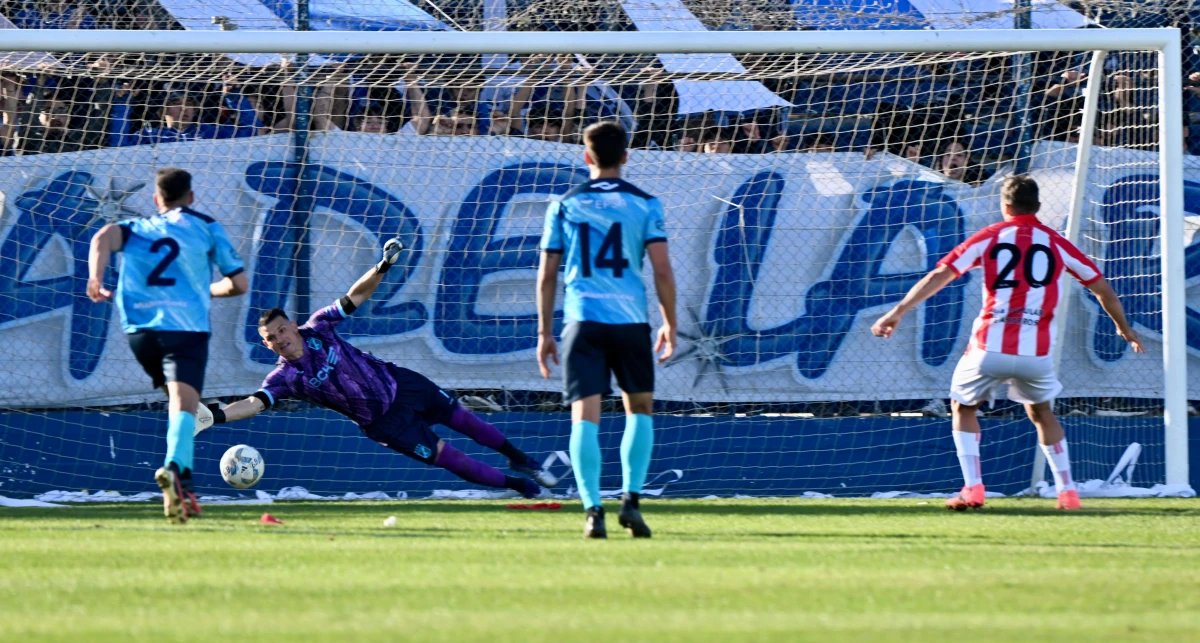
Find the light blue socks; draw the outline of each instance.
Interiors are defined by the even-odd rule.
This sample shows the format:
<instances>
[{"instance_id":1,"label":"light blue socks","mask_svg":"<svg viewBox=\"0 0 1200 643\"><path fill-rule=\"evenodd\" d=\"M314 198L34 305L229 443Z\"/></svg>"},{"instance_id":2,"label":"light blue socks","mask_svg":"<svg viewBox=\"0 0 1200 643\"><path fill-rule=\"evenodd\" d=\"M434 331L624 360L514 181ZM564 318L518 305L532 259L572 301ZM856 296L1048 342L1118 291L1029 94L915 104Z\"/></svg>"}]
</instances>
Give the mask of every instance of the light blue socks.
<instances>
[{"instance_id":1,"label":"light blue socks","mask_svg":"<svg viewBox=\"0 0 1200 643\"><path fill-rule=\"evenodd\" d=\"M589 508L601 506L600 489L600 481L602 460L598 436L598 424L584 420L572 423L569 448L572 465L579 493L585 510Z\"/></svg>"},{"instance_id":2,"label":"light blue socks","mask_svg":"<svg viewBox=\"0 0 1200 643\"><path fill-rule=\"evenodd\" d=\"M168 466L171 462L175 462L181 472L192 469L193 463L195 414L187 412L170 414L167 438L167 452L164 466Z\"/></svg>"},{"instance_id":3,"label":"light blue socks","mask_svg":"<svg viewBox=\"0 0 1200 643\"><path fill-rule=\"evenodd\" d=\"M640 493L647 477L654 441L654 430L653 417L646 415L637 414L626 416L626 425L620 449L623 479L623 488L624 492Z\"/></svg>"}]
</instances>

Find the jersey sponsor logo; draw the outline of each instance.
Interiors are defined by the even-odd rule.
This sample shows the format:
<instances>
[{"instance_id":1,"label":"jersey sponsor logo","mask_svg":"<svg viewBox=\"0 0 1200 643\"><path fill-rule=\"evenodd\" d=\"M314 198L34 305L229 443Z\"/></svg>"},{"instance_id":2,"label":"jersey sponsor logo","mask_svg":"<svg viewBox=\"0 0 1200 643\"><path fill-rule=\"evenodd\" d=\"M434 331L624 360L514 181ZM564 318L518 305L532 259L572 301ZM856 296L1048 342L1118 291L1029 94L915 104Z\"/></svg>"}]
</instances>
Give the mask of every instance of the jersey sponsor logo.
<instances>
[{"instance_id":1,"label":"jersey sponsor logo","mask_svg":"<svg viewBox=\"0 0 1200 643\"><path fill-rule=\"evenodd\" d=\"M578 197L576 201L580 207L595 210L618 210L627 207L626 201L618 194L609 194L597 199Z\"/></svg>"},{"instance_id":2,"label":"jersey sponsor logo","mask_svg":"<svg viewBox=\"0 0 1200 643\"><path fill-rule=\"evenodd\" d=\"M133 309L147 309L164 307L187 308L192 305L187 302L170 300L156 300L152 301L138 302L133 305Z\"/></svg>"},{"instance_id":3,"label":"jersey sponsor logo","mask_svg":"<svg viewBox=\"0 0 1200 643\"><path fill-rule=\"evenodd\" d=\"M327 352L326 359L326 364L319 369L314 376L308 380L309 385L314 388L318 388L329 378L329 374L335 370L335 365L339 362L340 358L334 346L330 346ZM315 338L311 338L307 341L314 350L320 350L321 342ZM315 342L317 346L311 346Z\"/></svg>"},{"instance_id":4,"label":"jersey sponsor logo","mask_svg":"<svg viewBox=\"0 0 1200 643\"><path fill-rule=\"evenodd\" d=\"M592 187L597 188L603 190L612 190L621 186L617 183L607 182L598 182L592 184Z\"/></svg>"},{"instance_id":5,"label":"jersey sponsor logo","mask_svg":"<svg viewBox=\"0 0 1200 643\"><path fill-rule=\"evenodd\" d=\"M317 371L314 376L308 379L307 382L312 388L319 388L329 378L329 374L334 370L334 364L326 364Z\"/></svg>"},{"instance_id":6,"label":"jersey sponsor logo","mask_svg":"<svg viewBox=\"0 0 1200 643\"><path fill-rule=\"evenodd\" d=\"M574 293L578 297L586 299L619 300L626 300L631 301L637 299L634 295L615 293L600 293L584 291L579 291Z\"/></svg>"},{"instance_id":7,"label":"jersey sponsor logo","mask_svg":"<svg viewBox=\"0 0 1200 643\"><path fill-rule=\"evenodd\" d=\"M322 342L318 338L312 337L305 341L309 348L316 351L321 350L322 346Z\"/></svg>"}]
</instances>

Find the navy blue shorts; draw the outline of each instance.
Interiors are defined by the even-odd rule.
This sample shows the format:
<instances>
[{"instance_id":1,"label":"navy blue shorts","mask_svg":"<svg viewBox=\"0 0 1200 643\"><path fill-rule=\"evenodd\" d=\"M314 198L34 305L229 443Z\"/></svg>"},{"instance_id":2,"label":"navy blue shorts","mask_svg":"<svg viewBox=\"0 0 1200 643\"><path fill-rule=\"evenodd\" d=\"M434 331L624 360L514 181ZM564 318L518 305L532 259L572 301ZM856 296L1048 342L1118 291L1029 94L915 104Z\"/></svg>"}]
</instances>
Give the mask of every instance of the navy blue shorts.
<instances>
[{"instance_id":1,"label":"navy blue shorts","mask_svg":"<svg viewBox=\"0 0 1200 643\"><path fill-rule=\"evenodd\" d=\"M430 428L436 424L447 425L456 405L455 399L426 377L414 371L389 364L390 370L398 385L395 398L387 413L371 425L361 428L366 436L382 445L422 462L432 465L437 456L437 445L440 439Z\"/></svg>"},{"instance_id":2,"label":"navy blue shorts","mask_svg":"<svg viewBox=\"0 0 1200 643\"><path fill-rule=\"evenodd\" d=\"M562 334L563 354L564 402L569 404L593 395L609 395L612 391L610 383L614 375L621 390L628 394L654 392L654 358L649 324L612 324L584 321L567 323Z\"/></svg>"},{"instance_id":3,"label":"navy blue shorts","mask_svg":"<svg viewBox=\"0 0 1200 643\"><path fill-rule=\"evenodd\" d=\"M167 382L175 381L188 384L200 393L203 387L208 353L209 332L140 330L127 335L131 350L139 363L151 378L154 390L160 388Z\"/></svg>"}]
</instances>

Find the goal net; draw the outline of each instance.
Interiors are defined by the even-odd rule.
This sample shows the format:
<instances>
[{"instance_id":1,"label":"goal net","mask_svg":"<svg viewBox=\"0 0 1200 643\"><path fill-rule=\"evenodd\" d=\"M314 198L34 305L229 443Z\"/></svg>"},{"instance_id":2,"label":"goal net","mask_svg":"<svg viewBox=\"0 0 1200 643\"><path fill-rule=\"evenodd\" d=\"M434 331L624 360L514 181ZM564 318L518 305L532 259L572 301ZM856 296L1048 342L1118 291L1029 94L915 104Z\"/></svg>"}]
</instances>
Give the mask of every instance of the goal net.
<instances>
[{"instance_id":1,"label":"goal net","mask_svg":"<svg viewBox=\"0 0 1200 643\"><path fill-rule=\"evenodd\" d=\"M587 178L579 139L582 128L601 119L617 119L632 133L627 179L662 200L678 288L681 349L656 371L657 433L651 485L674 494L865 495L880 491L949 492L961 485L947 410L948 382L982 300L978 274L958 280L911 315L890 342L872 337L868 327L954 246L999 218L999 185L1016 171L1029 171L1041 185L1042 221L1070 235L1111 279L1149 350L1142 356L1128 350L1092 297L1074 284L1061 311L1059 413L1070 437L1076 478L1106 480L1131 443L1141 445L1132 482L1145 487L1169 481L1167 435L1186 433L1186 416L1165 417L1170 381L1164 371L1163 263L1172 246L1160 246L1160 161L1166 149L1161 119L1160 56L1155 50L1061 40L1063 51L1022 50L1023 35L991 52L940 52L933 39L879 53L804 45L813 34L796 33L776 53L749 53L777 34L709 33L732 53L691 53L704 46L658 34L613 34L615 46L578 33L537 54L513 40L480 33L466 53L436 53L436 41L414 35L393 38L389 52L363 33L319 42L288 33L291 52L130 51L123 33L89 35L113 46L84 53L8 52L0 71L6 156L0 162L0 495L153 491L150 470L162 460L165 404L130 352L113 306L85 296L89 239L106 222L151 215L154 170L173 165L193 173L197 209L220 221L248 266L251 293L214 302L204 399L232 401L254 393L277 359L260 341L255 324L262 310L279 306L300 320L343 295L394 236L408 248L372 299L337 329L363 350L427 376L498 426L515 443L564 474L570 424L557 377L541 380L536 365L535 271L546 204ZM251 444L265 456L264 493L299 487L321 496L465 489L465 483L370 442L349 419L293 400L247 421L215 426L196 441L197 487L205 494L235 495L218 476L218 458L231 444ZM1021 408L1001 397L983 412L984 474L990 489L1012 494L1030 486L1036 437ZM619 488L620 398L610 397L601 426L606 490ZM438 426L449 442L496 465L501 458ZM1191 354L1177 325L1171 349L1180 360ZM1184 208L1200 204L1200 184L1188 181ZM1076 169L1081 139L1091 151L1086 172ZM1192 376L1174 393L1197 396L1200 380ZM234 32L245 43L280 35ZM552 34L508 34L550 43ZM1171 171L1195 173L1191 158ZM79 48L65 40L39 49ZM346 52L361 36L374 44ZM844 38L891 39L883 32Z\"/></svg>"}]
</instances>

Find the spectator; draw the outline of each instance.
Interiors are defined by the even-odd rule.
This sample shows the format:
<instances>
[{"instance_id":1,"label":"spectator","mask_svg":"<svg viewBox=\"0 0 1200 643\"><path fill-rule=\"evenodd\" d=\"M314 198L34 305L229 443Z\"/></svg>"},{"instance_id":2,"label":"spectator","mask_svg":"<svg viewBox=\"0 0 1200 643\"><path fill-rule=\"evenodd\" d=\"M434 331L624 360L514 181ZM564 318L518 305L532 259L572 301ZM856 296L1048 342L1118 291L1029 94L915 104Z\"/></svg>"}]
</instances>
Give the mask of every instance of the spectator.
<instances>
[{"instance_id":1,"label":"spectator","mask_svg":"<svg viewBox=\"0 0 1200 643\"><path fill-rule=\"evenodd\" d=\"M948 178L975 186L981 184L984 179L980 166L972 162L967 145L962 139L956 138L946 140L941 149L936 169Z\"/></svg>"},{"instance_id":2,"label":"spectator","mask_svg":"<svg viewBox=\"0 0 1200 643\"><path fill-rule=\"evenodd\" d=\"M21 95L21 78L5 75L0 81L0 100L3 106L3 124L1 133L5 154L38 154L72 152L102 147L105 122L106 94L100 93L97 101L87 101L83 107L90 111L79 120L72 112L72 102L75 92L69 88L45 89L30 95L25 101Z\"/></svg>"},{"instance_id":3,"label":"spectator","mask_svg":"<svg viewBox=\"0 0 1200 643\"><path fill-rule=\"evenodd\" d=\"M706 127L707 119L703 116L691 116L673 130L669 146L672 151L689 152L702 152L700 141L701 137Z\"/></svg>"},{"instance_id":4,"label":"spectator","mask_svg":"<svg viewBox=\"0 0 1200 643\"><path fill-rule=\"evenodd\" d=\"M736 127L733 148L733 153L740 154L765 154L770 150L770 146L763 133L767 126L760 122L759 118L770 118L769 112L763 116L752 114L741 118Z\"/></svg>"},{"instance_id":5,"label":"spectator","mask_svg":"<svg viewBox=\"0 0 1200 643\"><path fill-rule=\"evenodd\" d=\"M1083 96L1083 84L1086 80L1086 74L1077 68L1063 72L1058 82L1048 87L1042 94L1041 116L1036 133L1036 137L1063 140L1077 137L1076 115L1082 110Z\"/></svg>"},{"instance_id":6,"label":"spectator","mask_svg":"<svg viewBox=\"0 0 1200 643\"><path fill-rule=\"evenodd\" d=\"M903 158L914 163L921 164L924 157L924 141L917 139L902 144L901 153Z\"/></svg>"},{"instance_id":7,"label":"spectator","mask_svg":"<svg viewBox=\"0 0 1200 643\"><path fill-rule=\"evenodd\" d=\"M497 110L493 110L491 114L488 124L487 136L508 136L517 137L521 136L520 130L516 129L513 124L514 120L508 113Z\"/></svg>"},{"instance_id":8,"label":"spectator","mask_svg":"<svg viewBox=\"0 0 1200 643\"><path fill-rule=\"evenodd\" d=\"M537 108L530 110L526 117L528 138L549 142L561 142L569 127L565 121L564 114L559 110L548 105L542 105Z\"/></svg>"},{"instance_id":9,"label":"spectator","mask_svg":"<svg viewBox=\"0 0 1200 643\"><path fill-rule=\"evenodd\" d=\"M771 128L770 143L771 151L775 153L796 152L801 137L792 131L792 122L785 110L777 110L773 117Z\"/></svg>"},{"instance_id":10,"label":"spectator","mask_svg":"<svg viewBox=\"0 0 1200 643\"><path fill-rule=\"evenodd\" d=\"M401 92L404 103L401 113L407 110L409 119L399 130L400 135L411 134L422 135L429 134L433 124L433 116L427 99L427 95L418 76L416 66L410 64L406 66Z\"/></svg>"},{"instance_id":11,"label":"spectator","mask_svg":"<svg viewBox=\"0 0 1200 643\"><path fill-rule=\"evenodd\" d=\"M1104 134L1105 145L1153 150L1157 148L1158 138L1158 126L1157 93L1152 89L1154 80L1151 74L1145 73L1136 76L1128 73L1117 73L1110 78L1111 94L1111 101L1106 109L1101 110L1099 128ZM1146 81L1149 86L1139 85L1138 80Z\"/></svg>"},{"instance_id":12,"label":"spectator","mask_svg":"<svg viewBox=\"0 0 1200 643\"><path fill-rule=\"evenodd\" d=\"M700 145L704 154L730 154L733 150L734 133L730 129L715 126L707 129L702 136L700 140Z\"/></svg>"},{"instance_id":13,"label":"spectator","mask_svg":"<svg viewBox=\"0 0 1200 643\"><path fill-rule=\"evenodd\" d=\"M651 81L638 86L633 109L636 124L631 141L631 147L635 149L667 149L670 145L670 139L678 106L678 98L673 83L654 80L661 74L661 70L655 69L651 75Z\"/></svg>"},{"instance_id":14,"label":"spectator","mask_svg":"<svg viewBox=\"0 0 1200 643\"><path fill-rule=\"evenodd\" d=\"M926 114L899 111L896 106L882 103L876 114L870 143L864 151L865 158L870 159L879 152L888 152L916 163L921 163L925 155L926 121Z\"/></svg>"},{"instance_id":15,"label":"spectator","mask_svg":"<svg viewBox=\"0 0 1200 643\"><path fill-rule=\"evenodd\" d=\"M139 132L131 132L131 119L130 90L126 87L113 92L114 99L111 114L110 145L114 147L148 144L157 144L197 140L238 138L256 135L262 126L252 105L236 88L225 86L221 104L233 113L235 123L200 123L200 111L196 100L185 92L173 92L168 94L161 107L158 125L146 124Z\"/></svg>"},{"instance_id":16,"label":"spectator","mask_svg":"<svg viewBox=\"0 0 1200 643\"><path fill-rule=\"evenodd\" d=\"M351 102L349 98L350 94L350 86L343 84L322 84L314 87L311 115L311 130L316 131L344 131L350 129L349 125Z\"/></svg>"},{"instance_id":17,"label":"spectator","mask_svg":"<svg viewBox=\"0 0 1200 643\"><path fill-rule=\"evenodd\" d=\"M525 113L525 132L533 138L536 121L554 120L549 129L559 129L556 140L572 134L571 128L585 101L586 86L567 84L565 76L560 83L545 87L546 77L544 73L541 77L533 76L526 79L514 94L509 113L514 119ZM570 56L555 57L556 63L550 63L548 57L535 56L525 63L533 66L531 72L550 69L559 70L570 70L568 63ZM547 124L537 123L536 128L541 134L537 137L545 140ZM557 71L552 75L564 75Z\"/></svg>"},{"instance_id":18,"label":"spectator","mask_svg":"<svg viewBox=\"0 0 1200 643\"><path fill-rule=\"evenodd\" d=\"M477 134L477 124L474 112L469 107L460 105L448 114L439 114L433 117L430 134L437 136L473 136Z\"/></svg>"},{"instance_id":19,"label":"spectator","mask_svg":"<svg viewBox=\"0 0 1200 643\"><path fill-rule=\"evenodd\" d=\"M20 29L98 29L97 21L84 5L78 5L68 0L41 0L13 13L11 17L14 24Z\"/></svg>"},{"instance_id":20,"label":"spectator","mask_svg":"<svg viewBox=\"0 0 1200 643\"><path fill-rule=\"evenodd\" d=\"M351 115L353 103L352 97L354 90L350 76L346 74L338 74L332 77L332 82L322 83L312 89L309 131L344 131L350 129ZM293 131L295 127L296 104L298 88L294 85L287 85L282 88L282 100L285 117L271 127L273 132ZM247 105L248 109L253 109L253 105Z\"/></svg>"},{"instance_id":21,"label":"spectator","mask_svg":"<svg viewBox=\"0 0 1200 643\"><path fill-rule=\"evenodd\" d=\"M699 136L695 130L684 127L679 129L674 133L672 142L669 149L680 152L700 152Z\"/></svg>"},{"instance_id":22,"label":"spectator","mask_svg":"<svg viewBox=\"0 0 1200 643\"><path fill-rule=\"evenodd\" d=\"M836 151L836 136L833 132L819 131L812 136L810 145L803 151L807 153L832 153Z\"/></svg>"},{"instance_id":23,"label":"spectator","mask_svg":"<svg viewBox=\"0 0 1200 643\"><path fill-rule=\"evenodd\" d=\"M362 116L359 123L358 131L371 134L389 134L389 128L388 120L385 111L382 106L376 103L372 103L368 107L366 111Z\"/></svg>"}]
</instances>

